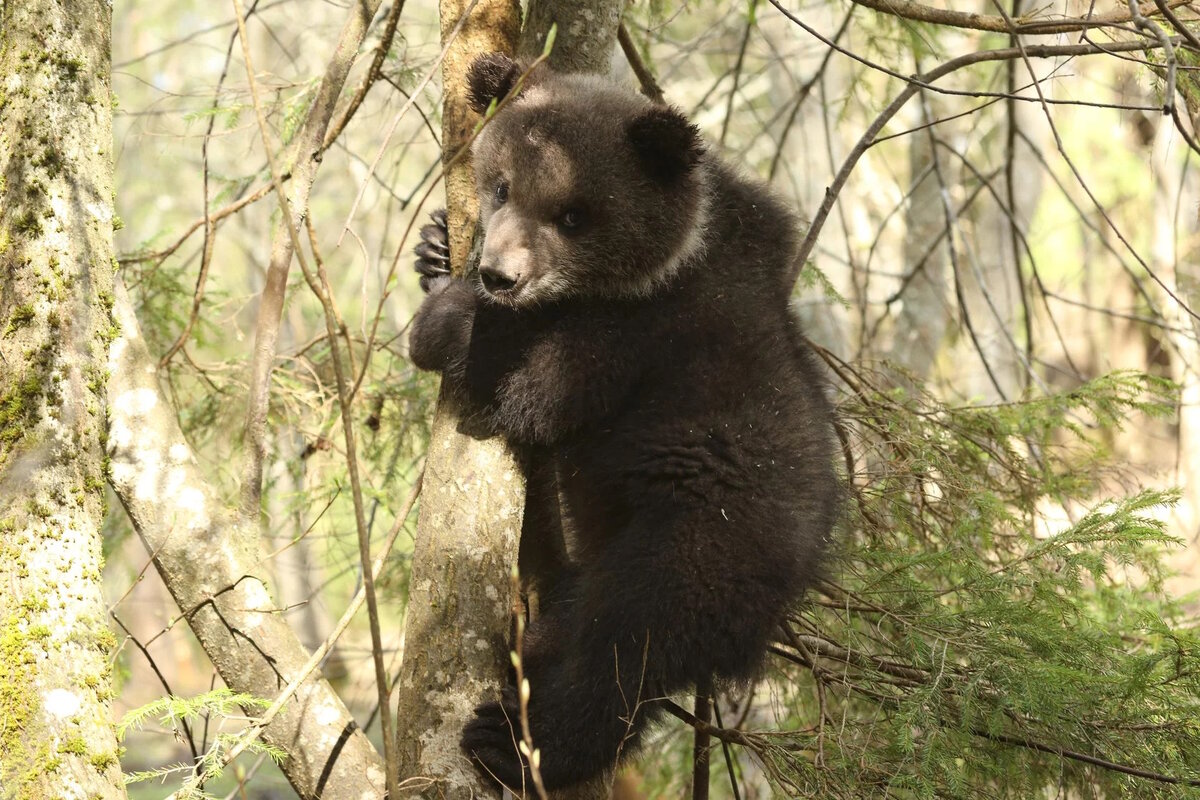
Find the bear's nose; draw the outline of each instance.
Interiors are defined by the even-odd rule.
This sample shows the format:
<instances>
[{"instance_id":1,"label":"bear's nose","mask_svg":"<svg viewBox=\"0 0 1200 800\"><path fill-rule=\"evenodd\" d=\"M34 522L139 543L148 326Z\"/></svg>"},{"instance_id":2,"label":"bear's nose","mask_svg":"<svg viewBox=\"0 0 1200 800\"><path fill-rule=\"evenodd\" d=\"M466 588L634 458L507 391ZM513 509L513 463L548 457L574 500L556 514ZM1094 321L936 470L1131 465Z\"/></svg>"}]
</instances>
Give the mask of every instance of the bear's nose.
<instances>
[{"instance_id":1,"label":"bear's nose","mask_svg":"<svg viewBox=\"0 0 1200 800\"><path fill-rule=\"evenodd\" d=\"M513 277L494 267L481 267L479 272L482 285L485 291L490 294L501 294L511 291L518 282L519 276Z\"/></svg>"}]
</instances>

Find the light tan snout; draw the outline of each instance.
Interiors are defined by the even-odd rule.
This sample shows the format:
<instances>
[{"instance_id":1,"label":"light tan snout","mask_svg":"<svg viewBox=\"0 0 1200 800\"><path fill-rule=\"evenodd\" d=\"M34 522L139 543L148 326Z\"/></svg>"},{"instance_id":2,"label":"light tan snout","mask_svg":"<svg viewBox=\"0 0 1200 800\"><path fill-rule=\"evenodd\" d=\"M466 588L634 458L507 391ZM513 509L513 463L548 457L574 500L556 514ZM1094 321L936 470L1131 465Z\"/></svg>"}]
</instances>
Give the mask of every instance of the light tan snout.
<instances>
[{"instance_id":1,"label":"light tan snout","mask_svg":"<svg viewBox=\"0 0 1200 800\"><path fill-rule=\"evenodd\" d=\"M497 210L487 222L480 271L481 284L488 294L498 298L516 296L531 279L534 265L531 248L534 230L509 205Z\"/></svg>"}]
</instances>

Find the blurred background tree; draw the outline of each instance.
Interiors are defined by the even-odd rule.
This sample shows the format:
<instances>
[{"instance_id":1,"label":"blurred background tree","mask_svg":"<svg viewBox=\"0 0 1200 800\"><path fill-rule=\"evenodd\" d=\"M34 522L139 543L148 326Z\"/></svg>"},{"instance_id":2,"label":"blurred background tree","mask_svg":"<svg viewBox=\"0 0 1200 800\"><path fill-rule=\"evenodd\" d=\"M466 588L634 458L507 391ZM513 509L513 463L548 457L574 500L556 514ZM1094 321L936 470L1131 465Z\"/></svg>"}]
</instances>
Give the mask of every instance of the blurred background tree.
<instances>
[{"instance_id":1,"label":"blurred background tree","mask_svg":"<svg viewBox=\"0 0 1200 800\"><path fill-rule=\"evenodd\" d=\"M1195 2L1004 4L862 0L679 2L628 3L611 72L632 85L654 80L728 158L763 176L815 222L795 304L832 374L841 407L848 513L824 582L781 634L763 683L720 692L712 715L708 790L713 797L1196 797L1200 773L1195 583L1200 515L1196 273L1200 265L1196 133L1200 20ZM170 408L110 407L111 425L155 438L153 447L114 445L105 579L118 633L119 707L132 710L122 762L135 798L201 791L217 797L359 796L384 785L379 687L399 674L414 526L409 514L420 479L436 386L406 362L403 333L421 297L408 271L413 232L442 201L441 57L444 30L433 2L343 5L296 0L255 0L244 6L175 1L117 7L113 35L119 271L132 309L118 340L133 348L139 326ZM691 793L693 731L683 722L663 727L622 783L649 797ZM260 715L317 650L324 681L307 678L255 746L238 708ZM376 557L397 536L378 581L367 588L360 533ZM331 749L362 760L336 780L314 768ZM115 366L113 380L153 392L153 374ZM375 599L323 653L340 617L374 593ZM410 790L437 793L420 775L397 774ZM172 585L169 592L149 564L155 557Z\"/></svg>"}]
</instances>

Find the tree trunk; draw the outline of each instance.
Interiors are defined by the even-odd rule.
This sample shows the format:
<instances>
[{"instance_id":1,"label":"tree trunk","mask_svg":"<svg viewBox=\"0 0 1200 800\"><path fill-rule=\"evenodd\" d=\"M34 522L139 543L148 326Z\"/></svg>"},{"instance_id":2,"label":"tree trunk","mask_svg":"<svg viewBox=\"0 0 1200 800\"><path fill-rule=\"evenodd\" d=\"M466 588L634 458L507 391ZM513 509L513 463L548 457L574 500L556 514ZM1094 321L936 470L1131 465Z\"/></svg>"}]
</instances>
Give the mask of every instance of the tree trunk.
<instances>
[{"instance_id":1,"label":"tree trunk","mask_svg":"<svg viewBox=\"0 0 1200 800\"><path fill-rule=\"evenodd\" d=\"M510 613L509 571L515 560L523 505L523 485L518 469L500 440L478 441L457 432L458 420L448 403L439 403L429 445L414 550L404 637L404 655L398 683L397 750L401 778L427 777L438 783L438 793L449 799L488 796L491 792L458 748L458 739L475 706L499 685L507 659L503 644ZM449 162L468 140L478 119L467 103L466 73L474 57L492 51L513 52L521 13L516 0L482 0L473 7L462 0L443 0L440 5L442 41L447 41L469 8L470 15L450 46L443 63L443 146L452 267L460 275L466 268L478 211L469 157ZM429 783L415 780L410 786L423 792Z\"/></svg>"},{"instance_id":2,"label":"tree trunk","mask_svg":"<svg viewBox=\"0 0 1200 800\"><path fill-rule=\"evenodd\" d=\"M895 331L888 354L890 360L905 367L919 380L929 379L939 356L954 308L953 292L948 277L950 269L947 216L943 201L940 177L950 171L945 158L931 136L920 133L909 136L909 155L911 190L905 213L906 231L903 248L905 273L912 276L902 287L900 307L895 320ZM927 124L926 117L936 117L936 100L930 91L918 99L929 113L923 115L919 124Z\"/></svg>"},{"instance_id":3,"label":"tree trunk","mask_svg":"<svg viewBox=\"0 0 1200 800\"><path fill-rule=\"evenodd\" d=\"M437 783L440 795L449 798L495 796L458 748L461 731L476 705L497 695L508 663L506 644L510 623L510 570L516 559L525 492L520 472L500 440L477 441L458 432L458 421L448 404L439 404L429 447L413 561L405 631L404 658L397 686L400 773L415 790L428 791L430 781ZM469 138L478 117L467 107L465 77L475 56L492 51L515 51L520 7L514 0L480 0L452 44L444 61L443 148L447 162ZM551 22L559 20L559 37L552 60L576 70L607 71L621 6L613 0L591 0L587 2L532 2L520 55L531 59L540 53ZM446 184L452 266L457 273L466 268L477 219L477 203L469 158L461 158L447 169ZM462 0L443 0L440 5L442 37L445 42L471 4Z\"/></svg>"},{"instance_id":4,"label":"tree trunk","mask_svg":"<svg viewBox=\"0 0 1200 800\"><path fill-rule=\"evenodd\" d=\"M111 6L98 0L65 0L55 3L6 3L0 6L0 321L0 777L0 798L125 798L111 710L110 656L115 639L105 623L100 527L104 512L104 369L114 330L111 314L113 271L113 177L110 80Z\"/></svg>"},{"instance_id":5,"label":"tree trunk","mask_svg":"<svg viewBox=\"0 0 1200 800\"><path fill-rule=\"evenodd\" d=\"M155 361L150 356L123 287L117 286L115 311L121 334L113 345L109 367L111 482L171 593L212 662L230 688L264 698L271 698L294 678L310 656L281 615L267 588L256 520L239 524L197 468L195 458L157 384ZM264 732L263 739L289 754L281 767L299 796L327 800L384 796L383 762L320 672L310 676Z\"/></svg>"},{"instance_id":6,"label":"tree trunk","mask_svg":"<svg viewBox=\"0 0 1200 800\"><path fill-rule=\"evenodd\" d=\"M549 64L558 72L586 72L604 74L608 73L623 7L623 3L600 0L573 2L569 0L529 0L527 16L520 38L519 55L528 59L535 58L542 52L550 27L557 24L555 47L549 57Z\"/></svg>"}]
</instances>

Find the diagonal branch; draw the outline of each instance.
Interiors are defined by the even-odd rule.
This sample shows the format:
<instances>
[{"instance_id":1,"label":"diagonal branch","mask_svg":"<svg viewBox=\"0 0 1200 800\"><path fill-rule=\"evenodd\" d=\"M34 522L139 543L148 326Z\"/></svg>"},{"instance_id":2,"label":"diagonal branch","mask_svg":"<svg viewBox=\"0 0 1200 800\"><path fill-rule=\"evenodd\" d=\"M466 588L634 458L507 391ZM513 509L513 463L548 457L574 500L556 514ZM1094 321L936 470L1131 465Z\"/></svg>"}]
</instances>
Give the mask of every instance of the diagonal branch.
<instances>
[{"instance_id":1,"label":"diagonal branch","mask_svg":"<svg viewBox=\"0 0 1200 800\"><path fill-rule=\"evenodd\" d=\"M293 146L290 170L291 178L283 205L288 209L274 227L267 275L259 306L252 363L245 435L246 458L242 480L241 516L244 521L257 520L261 496L262 470L266 447L266 424L270 391L270 378L276 354L279 327L297 232L307 214L309 196L319 163L326 132L353 62L381 0L354 0L340 34L337 45ZM272 178L277 190L284 195L282 170L272 168Z\"/></svg>"},{"instance_id":2,"label":"diagonal branch","mask_svg":"<svg viewBox=\"0 0 1200 800\"><path fill-rule=\"evenodd\" d=\"M122 331L110 350L108 391L110 482L154 560L162 579L227 685L234 690L268 698L302 674L309 655L274 605L262 569L255 523L240 523L223 507L218 494L198 470L194 456L157 382L156 369L123 286L118 281L113 314ZM289 753L282 769L300 797L330 800L384 796L384 771L381 759L331 687L321 676L309 676L300 683L290 704L284 706L264 732L264 740Z\"/></svg>"},{"instance_id":3,"label":"diagonal branch","mask_svg":"<svg viewBox=\"0 0 1200 800\"><path fill-rule=\"evenodd\" d=\"M851 0L856 4L879 12L914 21L981 31L1030 35L1052 35L1125 24L1133 21L1134 17L1128 10L1116 10L1084 17L1022 16L1009 21L1002 16L995 16L937 8L906 0ZM1139 15L1153 16L1159 9L1154 2L1143 2L1138 9ZM1196 0L1171 0L1165 5L1174 8L1190 5Z\"/></svg>"}]
</instances>

